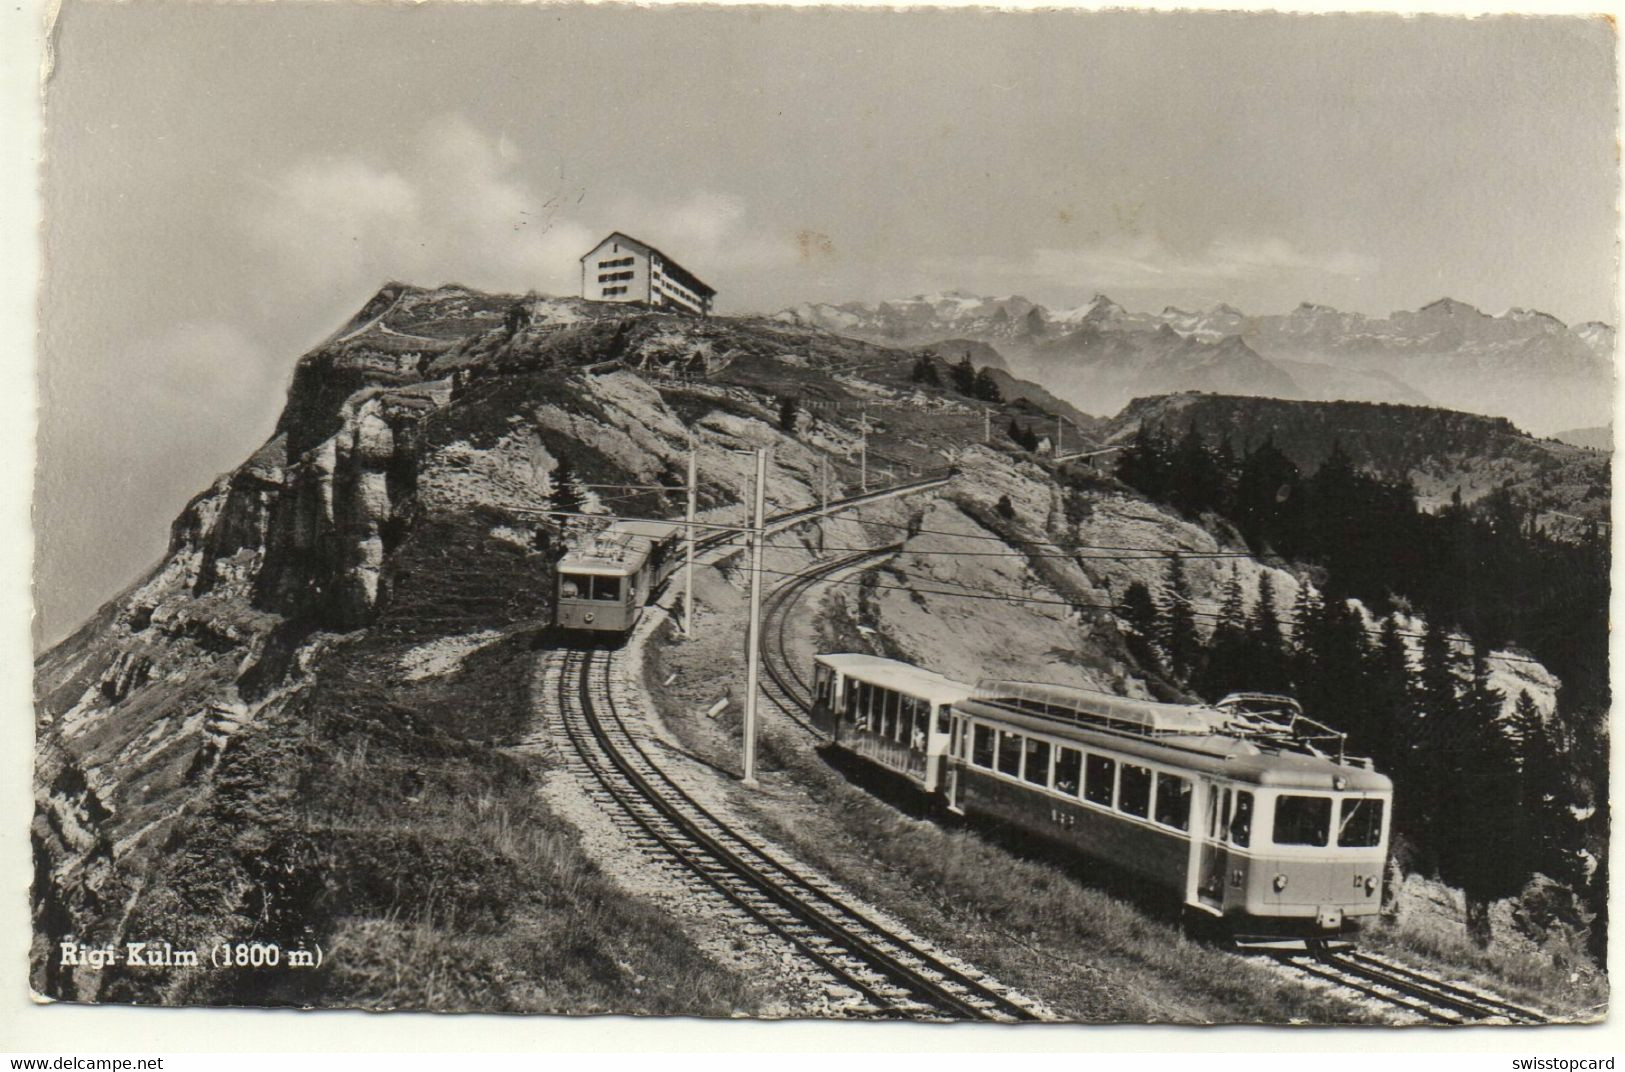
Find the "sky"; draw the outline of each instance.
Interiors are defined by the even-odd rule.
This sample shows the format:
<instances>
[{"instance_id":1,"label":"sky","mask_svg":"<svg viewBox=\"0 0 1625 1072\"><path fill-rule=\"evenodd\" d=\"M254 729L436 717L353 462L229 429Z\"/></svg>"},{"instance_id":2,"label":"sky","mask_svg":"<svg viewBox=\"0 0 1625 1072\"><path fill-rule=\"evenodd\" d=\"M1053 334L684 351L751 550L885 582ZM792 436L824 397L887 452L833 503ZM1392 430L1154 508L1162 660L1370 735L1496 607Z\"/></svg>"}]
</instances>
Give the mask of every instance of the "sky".
<instances>
[{"instance_id":1,"label":"sky","mask_svg":"<svg viewBox=\"0 0 1625 1072\"><path fill-rule=\"evenodd\" d=\"M953 289L1073 306L1102 291L1131 309L1232 304L1253 313L1283 312L1307 300L1379 316L1448 295L1493 312L1534 306L1570 322L1616 319L1617 181L1613 27L1603 19L740 9L483 5L111 3L66 0L58 23L46 111L36 546L36 643L53 643L159 559L176 512L270 435L294 364L389 281L570 294L579 286L577 258L612 228L652 241L719 290L718 313L769 312L805 301L873 300Z\"/></svg>"}]
</instances>

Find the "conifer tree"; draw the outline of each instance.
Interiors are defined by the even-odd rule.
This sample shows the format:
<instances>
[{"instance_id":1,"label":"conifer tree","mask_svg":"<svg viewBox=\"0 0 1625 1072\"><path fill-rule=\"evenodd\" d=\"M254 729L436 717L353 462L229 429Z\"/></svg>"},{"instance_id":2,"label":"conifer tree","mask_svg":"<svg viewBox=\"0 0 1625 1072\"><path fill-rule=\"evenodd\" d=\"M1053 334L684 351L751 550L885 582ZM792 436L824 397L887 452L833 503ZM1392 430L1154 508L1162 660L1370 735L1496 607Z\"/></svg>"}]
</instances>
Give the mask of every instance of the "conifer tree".
<instances>
[{"instance_id":1,"label":"conifer tree","mask_svg":"<svg viewBox=\"0 0 1625 1072\"><path fill-rule=\"evenodd\" d=\"M961 360L951 368L951 377L954 388L961 394L974 397L976 374L968 352Z\"/></svg>"},{"instance_id":2,"label":"conifer tree","mask_svg":"<svg viewBox=\"0 0 1625 1072\"><path fill-rule=\"evenodd\" d=\"M1189 587L1180 555L1170 555L1169 578L1161 608L1161 628L1163 647L1167 654L1169 669L1181 681L1187 680L1195 668L1200 651Z\"/></svg>"},{"instance_id":3,"label":"conifer tree","mask_svg":"<svg viewBox=\"0 0 1625 1072\"><path fill-rule=\"evenodd\" d=\"M555 521L566 528L571 518L564 515L581 513L584 503L584 495L568 458L561 455L550 477L549 503Z\"/></svg>"},{"instance_id":4,"label":"conifer tree","mask_svg":"<svg viewBox=\"0 0 1625 1072\"><path fill-rule=\"evenodd\" d=\"M1129 652L1144 669L1158 673L1165 671L1161 655L1157 648L1160 631L1159 612L1150 590L1143 582L1135 581L1128 586L1121 601L1122 618L1126 628L1125 642Z\"/></svg>"},{"instance_id":5,"label":"conifer tree","mask_svg":"<svg viewBox=\"0 0 1625 1072\"><path fill-rule=\"evenodd\" d=\"M1261 445L1245 454L1240 466L1233 495L1235 522L1249 545L1258 550L1270 547L1287 555L1295 554L1301 546L1301 474L1297 466L1276 447L1272 437L1267 437Z\"/></svg>"},{"instance_id":6,"label":"conifer tree","mask_svg":"<svg viewBox=\"0 0 1625 1072\"><path fill-rule=\"evenodd\" d=\"M1247 625L1244 666L1245 670L1244 688L1254 691L1281 692L1290 686L1287 654L1284 647L1281 626L1275 603L1272 577L1269 570L1261 570L1259 577L1255 604Z\"/></svg>"},{"instance_id":7,"label":"conifer tree","mask_svg":"<svg viewBox=\"0 0 1625 1072\"><path fill-rule=\"evenodd\" d=\"M1002 393L988 366L983 366L975 375L972 385L972 395L980 400L998 403L1003 401Z\"/></svg>"},{"instance_id":8,"label":"conifer tree","mask_svg":"<svg viewBox=\"0 0 1625 1072\"><path fill-rule=\"evenodd\" d=\"M1470 677L1459 699L1457 728L1449 736L1443 765L1451 790L1441 796L1441 827L1438 846L1441 878L1463 889L1469 934L1481 945L1488 945L1491 937L1489 907L1494 900L1514 894L1524 886L1529 874L1520 851L1524 844L1519 774L1510 742L1500 722L1504 696L1490 685L1488 664L1483 646L1474 646Z\"/></svg>"},{"instance_id":9,"label":"conifer tree","mask_svg":"<svg viewBox=\"0 0 1625 1072\"><path fill-rule=\"evenodd\" d=\"M1425 624L1413 699L1414 729L1410 736L1413 747L1406 767L1411 782L1405 794L1396 794L1398 810L1406 816L1405 825L1413 836L1422 860L1431 872L1440 866L1440 841L1450 826L1439 809L1450 792L1447 786L1453 738L1461 723L1459 686L1447 628L1433 619Z\"/></svg>"},{"instance_id":10,"label":"conifer tree","mask_svg":"<svg viewBox=\"0 0 1625 1072\"><path fill-rule=\"evenodd\" d=\"M1173 450L1170 467L1170 498L1174 505L1192 515L1217 508L1221 505L1223 481L1216 464L1196 426L1194 418Z\"/></svg>"},{"instance_id":11,"label":"conifer tree","mask_svg":"<svg viewBox=\"0 0 1625 1072\"><path fill-rule=\"evenodd\" d=\"M1210 701L1216 701L1229 692L1240 691L1251 687L1246 679L1247 642L1244 595L1239 577L1233 565L1215 626L1209 640L1199 675L1193 683L1194 690Z\"/></svg>"},{"instance_id":12,"label":"conifer tree","mask_svg":"<svg viewBox=\"0 0 1625 1072\"><path fill-rule=\"evenodd\" d=\"M1571 795L1557 735L1526 689L1521 690L1511 715L1509 729L1518 758L1521 776L1521 805L1525 816L1525 855L1529 868L1577 888L1575 841L1577 826L1569 807Z\"/></svg>"},{"instance_id":13,"label":"conifer tree","mask_svg":"<svg viewBox=\"0 0 1625 1072\"><path fill-rule=\"evenodd\" d=\"M1397 784L1406 784L1410 780L1406 773L1415 722L1411 709L1411 671L1408 651L1396 614L1391 614L1382 622L1376 643L1370 654L1369 687L1371 699L1367 738L1359 744Z\"/></svg>"},{"instance_id":14,"label":"conifer tree","mask_svg":"<svg viewBox=\"0 0 1625 1072\"><path fill-rule=\"evenodd\" d=\"M1294 685L1313 673L1313 660L1317 639L1315 634L1321 628L1323 603L1319 594L1307 580L1300 584L1292 612L1291 641L1288 653L1289 676Z\"/></svg>"},{"instance_id":15,"label":"conifer tree","mask_svg":"<svg viewBox=\"0 0 1625 1072\"><path fill-rule=\"evenodd\" d=\"M779 403L778 416L778 425L781 431L792 434L795 430L797 423L798 407L795 399L791 396L782 396Z\"/></svg>"},{"instance_id":16,"label":"conifer tree","mask_svg":"<svg viewBox=\"0 0 1625 1072\"><path fill-rule=\"evenodd\" d=\"M1167 494L1170 484L1170 464L1164 445L1158 436L1146 425L1142 423L1128 446L1119 454L1115 470L1118 478L1151 499L1161 499Z\"/></svg>"}]
</instances>

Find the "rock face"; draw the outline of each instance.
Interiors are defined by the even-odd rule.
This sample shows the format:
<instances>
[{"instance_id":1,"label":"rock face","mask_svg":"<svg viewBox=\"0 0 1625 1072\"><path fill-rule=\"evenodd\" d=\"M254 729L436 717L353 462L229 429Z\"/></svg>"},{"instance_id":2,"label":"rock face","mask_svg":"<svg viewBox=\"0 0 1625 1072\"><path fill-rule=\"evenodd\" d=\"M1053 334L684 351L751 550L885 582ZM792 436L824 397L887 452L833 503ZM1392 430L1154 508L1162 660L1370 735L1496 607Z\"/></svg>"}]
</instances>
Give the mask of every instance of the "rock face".
<instances>
[{"instance_id":1,"label":"rock face","mask_svg":"<svg viewBox=\"0 0 1625 1072\"><path fill-rule=\"evenodd\" d=\"M950 293L879 304L803 305L779 314L782 319L856 337L923 345L950 339L976 340L996 347L1016 374L1033 379L1087 412L1110 415L1133 395L1208 390L1286 398L1428 404L1511 419L1541 434L1609 419L1615 330L1595 321L1570 327L1549 314L1517 307L1495 317L1449 297L1381 319L1306 302L1286 315L1250 316L1224 303L1196 313L1169 306L1160 313L1132 313L1102 294L1074 309L1053 312L1020 298L994 299Z\"/></svg>"}]
</instances>

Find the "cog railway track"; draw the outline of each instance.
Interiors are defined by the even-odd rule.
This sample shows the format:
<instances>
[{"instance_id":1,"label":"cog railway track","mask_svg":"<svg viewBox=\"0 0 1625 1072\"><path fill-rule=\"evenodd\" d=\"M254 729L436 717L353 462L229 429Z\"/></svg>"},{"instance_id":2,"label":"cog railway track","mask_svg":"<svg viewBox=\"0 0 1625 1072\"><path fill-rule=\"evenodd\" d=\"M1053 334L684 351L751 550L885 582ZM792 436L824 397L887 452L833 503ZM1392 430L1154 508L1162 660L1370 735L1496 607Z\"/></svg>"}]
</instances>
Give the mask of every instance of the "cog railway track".
<instances>
[{"instance_id":1,"label":"cog railway track","mask_svg":"<svg viewBox=\"0 0 1625 1072\"><path fill-rule=\"evenodd\" d=\"M616 697L618 675L614 653L604 649L574 648L561 651L557 694L562 725L575 756L572 766L598 785L594 797L643 850L660 855L688 873L690 889L713 892L753 924L778 937L840 987L852 992L851 1011L864 1016L1022 1021L1039 1019L1037 1012L979 973L957 966L923 944L900 937L845 902L830 883L776 857L727 824L674 781L656 764L621 714Z\"/></svg>"},{"instance_id":2,"label":"cog railway track","mask_svg":"<svg viewBox=\"0 0 1625 1072\"><path fill-rule=\"evenodd\" d=\"M1417 1015L1431 1023L1455 1025L1490 1021L1529 1025L1551 1022L1549 1016L1479 991L1444 981L1383 958L1355 950L1310 949L1304 952L1271 954L1277 961L1301 973Z\"/></svg>"}]
</instances>

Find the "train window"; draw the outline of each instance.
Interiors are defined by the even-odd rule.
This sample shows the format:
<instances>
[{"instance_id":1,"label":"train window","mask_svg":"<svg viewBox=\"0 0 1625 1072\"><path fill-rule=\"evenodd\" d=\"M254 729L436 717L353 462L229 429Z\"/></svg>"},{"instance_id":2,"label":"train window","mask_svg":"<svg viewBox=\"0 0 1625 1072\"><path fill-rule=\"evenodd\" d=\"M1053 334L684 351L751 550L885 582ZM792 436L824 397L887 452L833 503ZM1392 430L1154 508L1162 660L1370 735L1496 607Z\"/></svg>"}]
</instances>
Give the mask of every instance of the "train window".
<instances>
[{"instance_id":1,"label":"train window","mask_svg":"<svg viewBox=\"0 0 1625 1072\"><path fill-rule=\"evenodd\" d=\"M1125 763L1121 768L1118 801L1118 808L1125 813L1141 817L1148 817L1150 812L1152 781L1152 770L1137 765Z\"/></svg>"},{"instance_id":2,"label":"train window","mask_svg":"<svg viewBox=\"0 0 1625 1072\"><path fill-rule=\"evenodd\" d=\"M901 739L898 723L899 704L900 698L897 693L888 689L881 689L879 692L884 704L883 712L882 735L893 740Z\"/></svg>"},{"instance_id":3,"label":"train window","mask_svg":"<svg viewBox=\"0 0 1625 1072\"><path fill-rule=\"evenodd\" d=\"M924 751L928 740L930 727L930 714L928 706L916 700L913 719L913 729L910 741L910 748Z\"/></svg>"},{"instance_id":4,"label":"train window","mask_svg":"<svg viewBox=\"0 0 1625 1072\"><path fill-rule=\"evenodd\" d=\"M1276 845L1327 846L1331 817L1331 798L1322 796L1282 795L1276 799L1272 837Z\"/></svg>"},{"instance_id":5,"label":"train window","mask_svg":"<svg viewBox=\"0 0 1625 1072\"><path fill-rule=\"evenodd\" d=\"M1384 803L1381 799L1363 798L1346 798L1342 800L1337 840L1338 846L1372 848L1381 843Z\"/></svg>"},{"instance_id":6,"label":"train window","mask_svg":"<svg viewBox=\"0 0 1625 1072\"><path fill-rule=\"evenodd\" d=\"M985 725L975 724L973 730L972 753L972 761L973 765L984 768L992 768L994 757L994 731Z\"/></svg>"},{"instance_id":7,"label":"train window","mask_svg":"<svg viewBox=\"0 0 1625 1072\"><path fill-rule=\"evenodd\" d=\"M587 578L579 578L574 575L560 575L560 599L580 599L583 585L579 582Z\"/></svg>"},{"instance_id":8,"label":"train window","mask_svg":"<svg viewBox=\"0 0 1625 1072\"><path fill-rule=\"evenodd\" d=\"M1154 818L1158 823L1181 830L1189 830L1192 789L1190 782L1185 778L1164 772L1159 772L1156 781Z\"/></svg>"},{"instance_id":9,"label":"train window","mask_svg":"<svg viewBox=\"0 0 1625 1072\"><path fill-rule=\"evenodd\" d=\"M1078 793L1081 778L1082 754L1077 750L1061 745L1057 751L1054 772L1054 788L1059 791L1074 796Z\"/></svg>"},{"instance_id":10,"label":"train window","mask_svg":"<svg viewBox=\"0 0 1625 1072\"><path fill-rule=\"evenodd\" d=\"M621 594L621 578L614 576L593 576L591 580L592 584L592 592L591 599L599 601L619 601Z\"/></svg>"},{"instance_id":11,"label":"train window","mask_svg":"<svg viewBox=\"0 0 1625 1072\"><path fill-rule=\"evenodd\" d=\"M1228 816L1229 796L1230 790L1225 788L1222 792L1215 787L1210 790L1208 797L1208 813L1207 834L1208 838L1220 838L1220 833L1223 828L1221 824L1221 814L1227 821ZM1223 800L1223 812L1221 813L1221 796Z\"/></svg>"},{"instance_id":12,"label":"train window","mask_svg":"<svg viewBox=\"0 0 1625 1072\"><path fill-rule=\"evenodd\" d=\"M1108 808L1113 805L1116 762L1110 758L1093 754L1088 754L1085 766L1085 799Z\"/></svg>"},{"instance_id":13,"label":"train window","mask_svg":"<svg viewBox=\"0 0 1625 1072\"><path fill-rule=\"evenodd\" d=\"M1234 799L1234 806L1227 823L1229 841L1236 846L1244 848L1249 847L1253 802L1252 792L1237 790Z\"/></svg>"},{"instance_id":14,"label":"train window","mask_svg":"<svg viewBox=\"0 0 1625 1072\"><path fill-rule=\"evenodd\" d=\"M1034 784L1047 786L1049 782L1049 770L1050 746L1048 742L1036 739L1028 739L1026 743L1025 772L1025 780Z\"/></svg>"},{"instance_id":15,"label":"train window","mask_svg":"<svg viewBox=\"0 0 1625 1072\"><path fill-rule=\"evenodd\" d=\"M859 693L859 683L847 680L845 691L845 714L847 722L855 722L857 717Z\"/></svg>"},{"instance_id":16,"label":"train window","mask_svg":"<svg viewBox=\"0 0 1625 1072\"><path fill-rule=\"evenodd\" d=\"M999 736L998 769L1001 773L1014 777L1020 774L1022 747L1022 737L1018 734L1001 731Z\"/></svg>"},{"instance_id":17,"label":"train window","mask_svg":"<svg viewBox=\"0 0 1625 1072\"><path fill-rule=\"evenodd\" d=\"M856 726L864 730L869 730L872 724L870 714L870 700L871 690L866 682L857 681L848 683L853 688L856 699Z\"/></svg>"},{"instance_id":18,"label":"train window","mask_svg":"<svg viewBox=\"0 0 1625 1072\"><path fill-rule=\"evenodd\" d=\"M938 734L949 734L951 725L951 707L946 704L936 707L936 729Z\"/></svg>"},{"instance_id":19,"label":"train window","mask_svg":"<svg viewBox=\"0 0 1625 1072\"><path fill-rule=\"evenodd\" d=\"M816 702L828 706L831 700L832 686L831 673L828 667L820 665L815 672L816 684Z\"/></svg>"}]
</instances>

